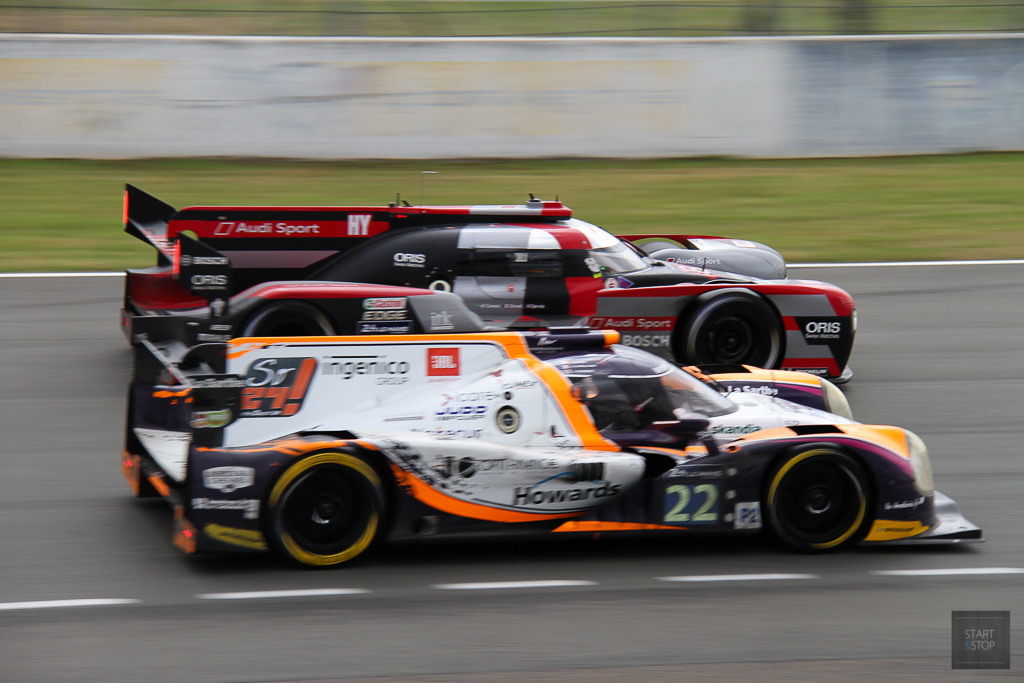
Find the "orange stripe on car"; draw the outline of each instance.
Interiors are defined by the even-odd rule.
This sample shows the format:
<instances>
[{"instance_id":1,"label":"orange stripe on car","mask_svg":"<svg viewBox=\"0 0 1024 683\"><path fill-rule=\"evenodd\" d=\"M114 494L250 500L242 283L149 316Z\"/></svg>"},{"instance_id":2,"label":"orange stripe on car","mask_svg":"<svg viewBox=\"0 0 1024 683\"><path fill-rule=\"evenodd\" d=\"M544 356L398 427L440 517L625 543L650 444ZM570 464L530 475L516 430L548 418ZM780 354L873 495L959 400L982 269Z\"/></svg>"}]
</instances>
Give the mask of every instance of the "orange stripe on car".
<instances>
[{"instance_id":1,"label":"orange stripe on car","mask_svg":"<svg viewBox=\"0 0 1024 683\"><path fill-rule=\"evenodd\" d=\"M399 486L404 488L416 499L440 511L466 518L508 523L541 521L575 517L584 514L583 512L559 513L533 513L501 509L461 500L438 491L411 473L405 471L395 464L391 463L392 470Z\"/></svg>"}]
</instances>

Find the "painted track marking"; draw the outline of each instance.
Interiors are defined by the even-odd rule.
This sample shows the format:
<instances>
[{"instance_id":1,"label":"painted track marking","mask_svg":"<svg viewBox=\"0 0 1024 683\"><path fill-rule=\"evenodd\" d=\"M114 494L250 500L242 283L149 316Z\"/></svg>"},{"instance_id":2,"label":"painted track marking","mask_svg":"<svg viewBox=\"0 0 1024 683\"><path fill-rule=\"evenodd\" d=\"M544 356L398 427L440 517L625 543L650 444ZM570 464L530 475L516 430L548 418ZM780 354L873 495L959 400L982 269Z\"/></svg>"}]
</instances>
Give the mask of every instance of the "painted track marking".
<instances>
[{"instance_id":1,"label":"painted track marking","mask_svg":"<svg viewBox=\"0 0 1024 683\"><path fill-rule=\"evenodd\" d=\"M588 586L597 585L595 581L569 580L536 580L532 581L516 581L439 584L431 586L436 589L447 590L478 590L532 588Z\"/></svg>"},{"instance_id":2,"label":"painted track marking","mask_svg":"<svg viewBox=\"0 0 1024 683\"><path fill-rule=\"evenodd\" d=\"M662 577L655 577L658 581L675 582L711 582L734 581L791 580L816 579L821 577L813 574L769 573L762 574L747 574L713 575L676 576Z\"/></svg>"},{"instance_id":3,"label":"painted track marking","mask_svg":"<svg viewBox=\"0 0 1024 683\"><path fill-rule=\"evenodd\" d=\"M103 606L134 604L141 603L139 599L69 599L65 600L56 600L0 603L0 610L6 611L74 607Z\"/></svg>"},{"instance_id":4,"label":"painted track marking","mask_svg":"<svg viewBox=\"0 0 1024 683\"><path fill-rule=\"evenodd\" d=\"M214 593L200 594L196 595L197 598L207 600L236 600L295 597L308 597L369 594L370 590L351 588L327 588L325 589L308 589L265 591L239 592Z\"/></svg>"},{"instance_id":5,"label":"painted track marking","mask_svg":"<svg viewBox=\"0 0 1024 683\"><path fill-rule=\"evenodd\" d=\"M981 575L1024 574L1024 568L994 567L980 567L974 568L930 569L908 570L886 570L872 571L868 573L877 576L946 576Z\"/></svg>"}]
</instances>

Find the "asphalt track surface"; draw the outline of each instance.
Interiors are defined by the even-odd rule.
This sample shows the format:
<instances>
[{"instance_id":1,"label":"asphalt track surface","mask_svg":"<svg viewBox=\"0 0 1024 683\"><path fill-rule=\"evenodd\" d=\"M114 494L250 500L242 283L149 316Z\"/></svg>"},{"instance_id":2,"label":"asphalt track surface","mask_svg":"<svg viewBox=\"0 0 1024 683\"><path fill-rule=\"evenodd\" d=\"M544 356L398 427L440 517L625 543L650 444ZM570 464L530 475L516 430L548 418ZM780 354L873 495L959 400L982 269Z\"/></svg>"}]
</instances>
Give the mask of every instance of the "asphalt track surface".
<instances>
[{"instance_id":1,"label":"asphalt track surface","mask_svg":"<svg viewBox=\"0 0 1024 683\"><path fill-rule=\"evenodd\" d=\"M120 475L119 462L129 352L116 325L120 278L0 279L0 342L3 380L0 398L0 681L344 681L404 683L492 681L788 681L853 680L952 681L1021 678L1024 654L1024 572L965 574L960 570L1024 569L1024 464L1021 398L1024 394L1024 269L1019 265L950 267L808 269L791 275L833 281L854 293L861 314L852 364L857 374L845 388L859 420L908 426L929 443L937 483L988 536L985 545L934 548L875 548L817 557L792 555L760 540L557 540L387 548L359 566L329 571L297 570L269 556L187 558L170 545L170 512L160 500L134 500ZM1013 622L1011 671L950 670L952 610L1011 610ZM668 583L658 577L745 575L796 574L804 577ZM437 588L442 584L555 581L469 589ZM331 594L210 595L353 588ZM919 570L957 570L936 575L874 573ZM124 604L50 602L117 599Z\"/></svg>"}]
</instances>

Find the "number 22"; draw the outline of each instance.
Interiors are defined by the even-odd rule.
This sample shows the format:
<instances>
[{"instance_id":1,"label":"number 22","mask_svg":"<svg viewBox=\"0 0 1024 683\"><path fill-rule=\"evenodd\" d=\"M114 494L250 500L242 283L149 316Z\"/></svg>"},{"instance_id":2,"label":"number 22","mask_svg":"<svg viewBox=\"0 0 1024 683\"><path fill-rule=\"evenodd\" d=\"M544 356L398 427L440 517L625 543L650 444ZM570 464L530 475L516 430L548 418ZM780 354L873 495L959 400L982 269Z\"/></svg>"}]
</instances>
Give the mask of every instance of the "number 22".
<instances>
[{"instance_id":1,"label":"number 22","mask_svg":"<svg viewBox=\"0 0 1024 683\"><path fill-rule=\"evenodd\" d=\"M684 522L699 523L704 522L708 523L717 521L717 512L711 511L717 501L718 494L716 485L704 484L693 487L686 485L672 485L666 489L666 495L678 494L678 502L665 514L664 522ZM693 515L682 511L689 506L691 498L701 494L705 496L704 501Z\"/></svg>"}]
</instances>

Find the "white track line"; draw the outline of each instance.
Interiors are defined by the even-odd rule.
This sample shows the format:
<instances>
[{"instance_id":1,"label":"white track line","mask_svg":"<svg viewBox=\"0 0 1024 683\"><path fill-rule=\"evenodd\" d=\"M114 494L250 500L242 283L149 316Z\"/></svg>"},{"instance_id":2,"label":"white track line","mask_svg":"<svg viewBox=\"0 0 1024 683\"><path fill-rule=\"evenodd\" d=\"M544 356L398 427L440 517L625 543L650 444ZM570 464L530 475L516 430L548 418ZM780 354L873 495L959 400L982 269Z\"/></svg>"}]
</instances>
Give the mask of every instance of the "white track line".
<instances>
[{"instance_id":1,"label":"white track line","mask_svg":"<svg viewBox=\"0 0 1024 683\"><path fill-rule=\"evenodd\" d=\"M947 576L980 575L1024 574L1024 568L990 567L974 568L934 569L908 570L893 570L871 571L870 574L878 576Z\"/></svg>"},{"instance_id":2,"label":"white track line","mask_svg":"<svg viewBox=\"0 0 1024 683\"><path fill-rule=\"evenodd\" d=\"M487 582L442 584L432 585L434 589L449 590L480 590L503 589L534 588L587 586L598 585L593 581L571 580L535 580L529 581Z\"/></svg>"},{"instance_id":3,"label":"white track line","mask_svg":"<svg viewBox=\"0 0 1024 683\"><path fill-rule=\"evenodd\" d=\"M872 267L965 266L1007 265L1024 265L1024 258L1015 260L977 260L876 262L838 263L804 263L786 264L789 269L816 268L865 268ZM72 273L0 273L0 279L27 278L78 278L101 277L123 277L125 272L84 272Z\"/></svg>"},{"instance_id":4,"label":"white track line","mask_svg":"<svg viewBox=\"0 0 1024 683\"><path fill-rule=\"evenodd\" d=\"M326 596L349 595L367 594L371 591L364 589L342 588L329 588L325 589L311 589L241 592L199 594L194 597L206 600L236 600L253 599Z\"/></svg>"},{"instance_id":5,"label":"white track line","mask_svg":"<svg viewBox=\"0 0 1024 683\"><path fill-rule=\"evenodd\" d=\"M70 599L66 600L58 600L23 602L18 602L0 603L0 611L5 611L39 609L73 607L101 606L135 604L140 602L140 600L134 599Z\"/></svg>"},{"instance_id":6,"label":"white track line","mask_svg":"<svg viewBox=\"0 0 1024 683\"><path fill-rule=\"evenodd\" d=\"M819 575L809 574L767 573L763 574L746 574L712 575L676 576L664 577L655 577L658 581L675 582L711 582L744 581L785 580L819 579Z\"/></svg>"}]
</instances>

